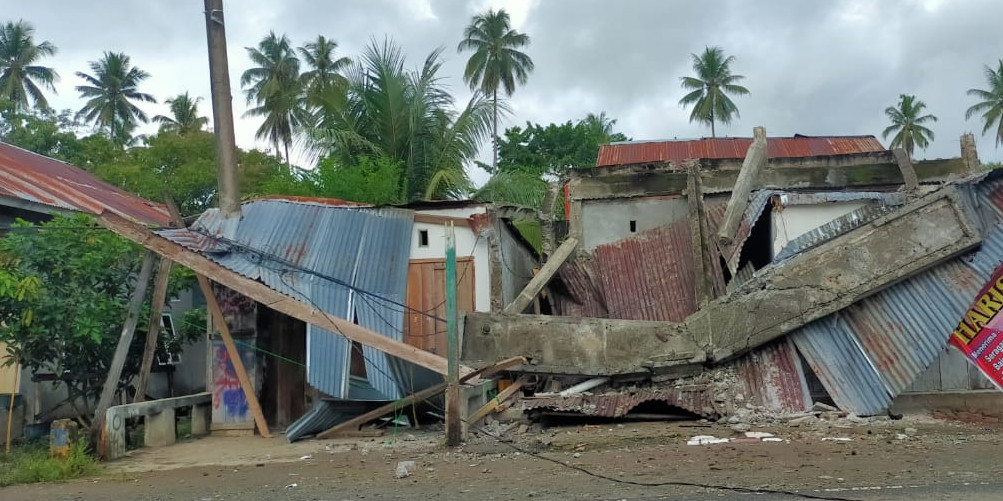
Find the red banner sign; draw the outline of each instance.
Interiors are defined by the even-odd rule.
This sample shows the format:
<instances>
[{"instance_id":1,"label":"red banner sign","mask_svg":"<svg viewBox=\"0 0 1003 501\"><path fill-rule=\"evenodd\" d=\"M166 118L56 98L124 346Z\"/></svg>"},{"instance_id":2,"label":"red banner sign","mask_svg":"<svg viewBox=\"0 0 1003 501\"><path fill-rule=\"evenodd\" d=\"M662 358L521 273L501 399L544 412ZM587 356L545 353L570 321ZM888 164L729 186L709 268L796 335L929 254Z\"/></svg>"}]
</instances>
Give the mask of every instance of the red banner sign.
<instances>
[{"instance_id":1,"label":"red banner sign","mask_svg":"<svg viewBox=\"0 0 1003 501\"><path fill-rule=\"evenodd\" d=\"M1003 264L994 271L991 281L985 285L952 334L950 343L963 352L999 389L1003 390L1003 314L999 314L1003 307Z\"/></svg>"}]
</instances>

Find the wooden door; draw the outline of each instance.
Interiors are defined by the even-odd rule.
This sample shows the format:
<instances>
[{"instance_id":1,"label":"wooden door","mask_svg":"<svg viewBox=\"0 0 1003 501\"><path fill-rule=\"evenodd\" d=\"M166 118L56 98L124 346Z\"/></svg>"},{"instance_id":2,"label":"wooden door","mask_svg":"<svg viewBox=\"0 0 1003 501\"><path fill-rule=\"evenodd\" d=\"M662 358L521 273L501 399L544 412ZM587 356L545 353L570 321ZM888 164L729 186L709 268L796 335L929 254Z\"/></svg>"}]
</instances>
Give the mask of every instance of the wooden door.
<instances>
[{"instance_id":1,"label":"wooden door","mask_svg":"<svg viewBox=\"0 0 1003 501\"><path fill-rule=\"evenodd\" d=\"M446 357L448 349L445 296L445 259L419 259L410 261L409 268L407 298L408 311L406 320L404 341L414 346ZM475 303L475 289L474 262L472 257L457 257L457 307L459 311L473 311Z\"/></svg>"}]
</instances>

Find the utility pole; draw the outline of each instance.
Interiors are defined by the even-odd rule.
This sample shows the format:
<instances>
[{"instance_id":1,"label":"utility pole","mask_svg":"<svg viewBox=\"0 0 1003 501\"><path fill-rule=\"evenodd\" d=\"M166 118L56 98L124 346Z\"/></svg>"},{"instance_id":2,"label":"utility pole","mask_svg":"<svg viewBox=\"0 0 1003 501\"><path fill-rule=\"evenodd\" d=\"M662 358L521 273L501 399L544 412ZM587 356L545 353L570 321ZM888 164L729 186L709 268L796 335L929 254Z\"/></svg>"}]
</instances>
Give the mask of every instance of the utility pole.
<instances>
[{"instance_id":1,"label":"utility pole","mask_svg":"<svg viewBox=\"0 0 1003 501\"><path fill-rule=\"evenodd\" d=\"M452 447L460 445L462 432L462 424L460 420L459 369L459 346L457 332L456 262L455 235L454 227L451 221L445 224L445 236L446 258L445 282L446 310L448 337L448 350L446 406L446 445Z\"/></svg>"},{"instance_id":2,"label":"utility pole","mask_svg":"<svg viewBox=\"0 0 1003 501\"><path fill-rule=\"evenodd\" d=\"M214 127L218 169L219 209L224 218L239 218L241 213L237 166L232 100L229 77L225 30L222 0L204 0L211 85Z\"/></svg>"}]
</instances>

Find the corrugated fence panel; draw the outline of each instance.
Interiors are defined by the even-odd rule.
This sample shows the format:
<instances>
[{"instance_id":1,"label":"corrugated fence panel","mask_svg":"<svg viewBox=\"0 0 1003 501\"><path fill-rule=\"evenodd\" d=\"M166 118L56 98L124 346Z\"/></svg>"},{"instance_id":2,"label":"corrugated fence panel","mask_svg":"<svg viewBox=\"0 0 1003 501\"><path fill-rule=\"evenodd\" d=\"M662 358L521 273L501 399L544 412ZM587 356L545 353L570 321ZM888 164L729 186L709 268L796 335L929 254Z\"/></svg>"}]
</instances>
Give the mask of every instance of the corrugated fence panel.
<instances>
[{"instance_id":1,"label":"corrugated fence panel","mask_svg":"<svg viewBox=\"0 0 1003 501\"><path fill-rule=\"evenodd\" d=\"M735 361L735 368L740 380L746 388L746 394L751 402L764 407L774 412L785 412L792 413L806 411L811 407L812 403L802 367L795 348L789 339L783 339L757 349Z\"/></svg>"},{"instance_id":2,"label":"corrugated fence panel","mask_svg":"<svg viewBox=\"0 0 1003 501\"><path fill-rule=\"evenodd\" d=\"M864 416L878 414L887 409L891 399L879 374L863 354L848 327L836 314L812 322L804 326L791 336L798 349L822 383L839 408Z\"/></svg>"},{"instance_id":3,"label":"corrugated fence panel","mask_svg":"<svg viewBox=\"0 0 1003 501\"><path fill-rule=\"evenodd\" d=\"M681 321L697 309L694 287L694 273L692 259L690 226L688 220L682 220L664 227L647 231L636 237L595 248L596 264L601 276L606 304L611 318L642 320Z\"/></svg>"},{"instance_id":4,"label":"corrugated fence panel","mask_svg":"<svg viewBox=\"0 0 1003 501\"><path fill-rule=\"evenodd\" d=\"M403 341L404 313L403 304L407 289L408 269L413 219L413 212L394 209L380 209L370 212L375 216L365 227L360 248L356 284L359 289L374 293L377 297L361 294L355 302L355 311L360 325L396 340ZM368 380L373 387L390 399L400 398L400 389L408 387L400 378L404 373L403 362L369 346L363 346ZM394 375L394 366L398 366L398 376Z\"/></svg>"}]
</instances>

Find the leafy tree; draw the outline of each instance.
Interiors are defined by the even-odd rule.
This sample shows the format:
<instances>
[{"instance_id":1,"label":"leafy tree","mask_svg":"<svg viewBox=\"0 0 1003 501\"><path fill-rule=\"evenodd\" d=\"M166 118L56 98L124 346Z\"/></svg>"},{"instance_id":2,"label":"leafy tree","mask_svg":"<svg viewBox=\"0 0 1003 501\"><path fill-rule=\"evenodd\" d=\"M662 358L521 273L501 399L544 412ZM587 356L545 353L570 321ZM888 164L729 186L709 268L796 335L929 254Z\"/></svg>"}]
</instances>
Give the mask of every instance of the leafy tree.
<instances>
[{"instance_id":1,"label":"leafy tree","mask_svg":"<svg viewBox=\"0 0 1003 501\"><path fill-rule=\"evenodd\" d=\"M917 100L914 95L901 94L897 105L893 107L888 107L883 111L891 123L882 133L883 138L887 139L890 134L895 133L890 145L891 149L902 147L912 157L915 146L925 149L934 138L934 132L922 124L929 122L937 122L937 117L931 114L921 115L926 105L923 101Z\"/></svg>"},{"instance_id":2,"label":"leafy tree","mask_svg":"<svg viewBox=\"0 0 1003 501\"><path fill-rule=\"evenodd\" d=\"M984 68L985 76L989 86L987 90L973 88L967 91L968 94L982 100L968 108L965 115L966 120L977 114L981 113L981 117L984 124L983 135L996 125L995 140L997 146L1003 145L1003 58L999 62L998 69L994 70L988 65Z\"/></svg>"},{"instance_id":3,"label":"leafy tree","mask_svg":"<svg viewBox=\"0 0 1003 501\"><path fill-rule=\"evenodd\" d=\"M345 85L346 81L340 73L351 64L351 59L347 57L336 57L335 54L338 43L323 36L319 36L313 41L305 44L298 49L301 59L309 69L301 74L302 84L309 101L314 101L318 95L322 94L324 90L337 84Z\"/></svg>"},{"instance_id":4,"label":"leafy tree","mask_svg":"<svg viewBox=\"0 0 1003 501\"><path fill-rule=\"evenodd\" d=\"M112 161L123 154L122 149L103 135L95 135L79 138L77 132L80 126L69 109L58 113L51 109L33 109L17 111L10 102L0 102L0 141L89 170L95 166Z\"/></svg>"},{"instance_id":5,"label":"leafy tree","mask_svg":"<svg viewBox=\"0 0 1003 501\"><path fill-rule=\"evenodd\" d=\"M281 194L297 196L324 197L377 205L383 205L403 203L399 190L400 165L392 159L385 157L362 156L357 164L349 165L339 165L334 158L328 157L321 160L314 170L298 170L273 177L259 186L263 194Z\"/></svg>"},{"instance_id":6,"label":"leafy tree","mask_svg":"<svg viewBox=\"0 0 1003 501\"><path fill-rule=\"evenodd\" d=\"M456 110L452 97L441 84L439 73L441 69L441 50L432 51L418 70L405 71L405 57L398 45L387 38L381 45L374 41L365 48L361 57L345 72L347 87L328 89L318 101L316 119L309 127L307 137L312 150L322 156L329 156L336 165L347 166L360 165L363 157L386 158L399 168L397 196L404 200L464 196L471 187L464 168L476 156L480 143L489 133L492 108L490 102L477 91L463 109Z\"/></svg>"},{"instance_id":7,"label":"leafy tree","mask_svg":"<svg viewBox=\"0 0 1003 501\"><path fill-rule=\"evenodd\" d=\"M492 173L515 171L527 172L537 176L560 177L571 167L590 167L595 165L600 145L612 142L628 140L625 135L613 131L616 121L602 113L598 115L590 114L584 119L575 122L569 121L562 124L550 124L546 126L529 123L523 128L517 126L506 129L504 138L499 141L499 162L497 171L488 171Z\"/></svg>"},{"instance_id":8,"label":"leafy tree","mask_svg":"<svg viewBox=\"0 0 1003 501\"><path fill-rule=\"evenodd\" d=\"M8 22L0 27L0 98L11 101L18 111L29 107L29 100L38 108L47 108L48 104L40 86L55 92L54 83L60 78L54 69L36 64L42 58L54 55L58 49L47 40L37 44L34 41L34 27L23 19L16 22Z\"/></svg>"},{"instance_id":9,"label":"leafy tree","mask_svg":"<svg viewBox=\"0 0 1003 501\"><path fill-rule=\"evenodd\" d=\"M75 74L87 83L75 88L87 102L78 115L103 130L114 140L122 144L128 143L138 122L146 123L148 119L145 113L132 102L137 101L155 103L156 101L151 95L139 92L138 86L149 77L148 73L136 67L131 66L130 57L122 53L105 52L102 59L89 63L93 75L80 72Z\"/></svg>"},{"instance_id":10,"label":"leafy tree","mask_svg":"<svg viewBox=\"0 0 1003 501\"><path fill-rule=\"evenodd\" d=\"M158 115L152 118L153 122L160 124L159 132L176 132L183 135L191 132L203 130L208 124L208 118L199 115L198 108L198 104L201 100L201 96L193 98L186 92L166 101L170 108L171 112L171 116Z\"/></svg>"},{"instance_id":11,"label":"leafy tree","mask_svg":"<svg viewBox=\"0 0 1003 501\"><path fill-rule=\"evenodd\" d=\"M690 92L679 101L682 106L694 105L690 117L690 123L696 121L711 125L712 137L716 137L715 122L729 124L733 117L739 117L739 110L728 95L748 95L750 91L737 83L746 77L732 74L731 65L735 60L734 56L726 56L720 47L707 47L701 55L691 54L695 77L681 77L682 87Z\"/></svg>"},{"instance_id":12,"label":"leafy tree","mask_svg":"<svg viewBox=\"0 0 1003 501\"><path fill-rule=\"evenodd\" d=\"M66 384L72 403L81 417L90 418L88 406L100 392L116 347L142 253L138 246L95 225L89 216L78 215L71 217L57 217L35 229L22 221L0 241L0 340L6 343L13 359L35 372L49 372L61 377L54 384ZM140 322L119 385L124 386L138 371L147 325ZM175 266L170 283L169 298L191 284L191 277L185 269ZM148 318L148 297L145 316L140 318ZM190 337L194 330L186 330Z\"/></svg>"},{"instance_id":13,"label":"leafy tree","mask_svg":"<svg viewBox=\"0 0 1003 501\"><path fill-rule=\"evenodd\" d=\"M295 130L306 121L305 106L302 83L299 71L300 63L287 36L271 32L254 47L246 47L251 62L257 65L243 72L241 82L248 104L256 105L246 112L244 116L263 117L264 121L256 133L256 138L270 140L275 147L276 154L280 155L280 143L284 148L286 165L290 164L289 151Z\"/></svg>"},{"instance_id":14,"label":"leafy tree","mask_svg":"<svg viewBox=\"0 0 1003 501\"><path fill-rule=\"evenodd\" d=\"M473 52L468 61L464 73L464 79L470 86L471 90L479 89L483 93L491 97L493 105L493 131L492 135L494 146L493 166L498 167L498 91L500 86L507 96L514 94L516 83L524 86L530 73L535 68L531 58L519 50L529 45L530 37L511 28L509 15L503 8L497 11L491 10L473 17L470 25L464 30L464 38L458 45L458 53L468 49Z\"/></svg>"}]
</instances>

